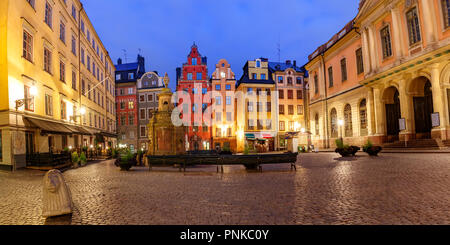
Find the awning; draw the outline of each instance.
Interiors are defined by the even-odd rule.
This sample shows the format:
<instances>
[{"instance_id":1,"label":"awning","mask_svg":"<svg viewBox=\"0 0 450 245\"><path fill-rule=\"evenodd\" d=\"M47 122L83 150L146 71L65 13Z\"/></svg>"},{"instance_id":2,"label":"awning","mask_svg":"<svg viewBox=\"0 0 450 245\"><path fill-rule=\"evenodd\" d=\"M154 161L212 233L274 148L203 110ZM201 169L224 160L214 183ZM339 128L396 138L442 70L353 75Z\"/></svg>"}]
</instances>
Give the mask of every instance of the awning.
<instances>
[{"instance_id":1,"label":"awning","mask_svg":"<svg viewBox=\"0 0 450 245\"><path fill-rule=\"evenodd\" d=\"M87 135L91 135L91 133L82 127L81 126L71 125L63 125L73 132L73 134Z\"/></svg>"},{"instance_id":2,"label":"awning","mask_svg":"<svg viewBox=\"0 0 450 245\"><path fill-rule=\"evenodd\" d=\"M274 137L270 134L262 134L262 137L265 139L270 139Z\"/></svg>"},{"instance_id":3,"label":"awning","mask_svg":"<svg viewBox=\"0 0 450 245\"><path fill-rule=\"evenodd\" d=\"M104 131L103 131L99 133L105 137L116 138L119 136L116 134Z\"/></svg>"},{"instance_id":4,"label":"awning","mask_svg":"<svg viewBox=\"0 0 450 245\"><path fill-rule=\"evenodd\" d=\"M73 132L63 124L61 123L53 122L34 118L26 117L24 117L25 126L29 126L39 128L42 132L56 134L72 134Z\"/></svg>"}]
</instances>

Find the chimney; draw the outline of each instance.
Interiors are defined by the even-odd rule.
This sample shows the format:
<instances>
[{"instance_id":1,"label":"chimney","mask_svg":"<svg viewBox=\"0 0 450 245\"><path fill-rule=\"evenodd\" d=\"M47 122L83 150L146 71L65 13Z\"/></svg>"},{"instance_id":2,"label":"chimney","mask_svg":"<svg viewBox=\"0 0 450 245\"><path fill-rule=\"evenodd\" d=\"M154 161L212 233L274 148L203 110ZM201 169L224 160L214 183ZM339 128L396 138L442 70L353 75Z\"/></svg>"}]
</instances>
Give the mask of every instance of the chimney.
<instances>
[{"instance_id":1,"label":"chimney","mask_svg":"<svg viewBox=\"0 0 450 245\"><path fill-rule=\"evenodd\" d=\"M295 59L293 62L293 66L296 67L297 67L297 63Z\"/></svg>"},{"instance_id":2,"label":"chimney","mask_svg":"<svg viewBox=\"0 0 450 245\"><path fill-rule=\"evenodd\" d=\"M117 62L118 65L121 65L122 63L122 59L120 57Z\"/></svg>"},{"instance_id":3,"label":"chimney","mask_svg":"<svg viewBox=\"0 0 450 245\"><path fill-rule=\"evenodd\" d=\"M202 57L202 63L203 65L207 65L207 57Z\"/></svg>"}]
</instances>

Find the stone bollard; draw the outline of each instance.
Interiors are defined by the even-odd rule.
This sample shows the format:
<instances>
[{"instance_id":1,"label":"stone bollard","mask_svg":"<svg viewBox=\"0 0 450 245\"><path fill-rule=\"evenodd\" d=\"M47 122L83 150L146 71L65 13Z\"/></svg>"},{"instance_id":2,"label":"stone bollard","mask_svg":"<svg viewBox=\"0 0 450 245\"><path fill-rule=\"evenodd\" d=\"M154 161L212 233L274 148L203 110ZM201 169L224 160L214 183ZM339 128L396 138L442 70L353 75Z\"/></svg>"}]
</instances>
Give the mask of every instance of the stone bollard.
<instances>
[{"instance_id":1,"label":"stone bollard","mask_svg":"<svg viewBox=\"0 0 450 245\"><path fill-rule=\"evenodd\" d=\"M70 191L63 177L62 173L58 170L51 170L45 174L43 182L43 206L42 215L44 218L64 215L72 213L73 205Z\"/></svg>"}]
</instances>

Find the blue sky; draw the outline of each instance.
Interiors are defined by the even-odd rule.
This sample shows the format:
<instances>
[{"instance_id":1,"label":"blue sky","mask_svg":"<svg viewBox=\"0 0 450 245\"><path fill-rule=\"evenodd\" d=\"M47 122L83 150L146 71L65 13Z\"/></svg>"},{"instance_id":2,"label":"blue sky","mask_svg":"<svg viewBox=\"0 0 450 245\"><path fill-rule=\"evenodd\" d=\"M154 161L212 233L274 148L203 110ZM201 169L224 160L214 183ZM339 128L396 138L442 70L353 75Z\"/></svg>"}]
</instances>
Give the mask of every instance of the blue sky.
<instances>
[{"instance_id":1,"label":"blue sky","mask_svg":"<svg viewBox=\"0 0 450 245\"><path fill-rule=\"evenodd\" d=\"M359 0L195 0L82 0L84 7L103 43L106 47L115 64L120 56L124 61L124 50L126 50L128 62L134 62L140 49L142 54L146 59L146 71L156 70L160 75L167 72L170 77L172 90L175 84L175 69L185 63L193 41L198 45L201 54L208 57L208 70L210 77L217 62L223 58L228 60L238 79L242 74L242 68L247 60L252 60L259 57L265 57L272 61L278 61L277 42L281 47L281 61L290 60L297 60L297 64L302 65L307 62L307 58L317 47L326 42L357 14Z\"/></svg>"}]
</instances>

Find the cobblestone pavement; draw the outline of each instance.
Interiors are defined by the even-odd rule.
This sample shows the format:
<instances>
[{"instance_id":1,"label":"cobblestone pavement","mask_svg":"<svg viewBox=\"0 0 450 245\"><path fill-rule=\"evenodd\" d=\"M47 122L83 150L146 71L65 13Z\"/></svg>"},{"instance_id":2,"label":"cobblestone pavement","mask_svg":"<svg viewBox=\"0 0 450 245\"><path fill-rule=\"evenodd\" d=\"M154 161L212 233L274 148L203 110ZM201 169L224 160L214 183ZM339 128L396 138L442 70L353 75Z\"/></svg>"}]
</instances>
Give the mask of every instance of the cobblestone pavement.
<instances>
[{"instance_id":1,"label":"cobblestone pavement","mask_svg":"<svg viewBox=\"0 0 450 245\"><path fill-rule=\"evenodd\" d=\"M110 160L63 172L71 190L75 208L73 216L47 220L41 218L42 184L43 172L25 170L14 173L0 172L0 224L159 224L196 225L223 224L230 225L241 224L245 225L284 224L450 224L450 154L383 154L377 158L372 158L360 153L357 158L340 158L335 153L321 153L300 155L296 172L289 171L289 165L274 165L264 166L264 173L247 172L240 166L225 167L225 174L218 174L215 167L202 167L190 168L186 174L170 168L154 168L153 173L144 168L134 168L129 172L119 171Z\"/></svg>"}]
</instances>

